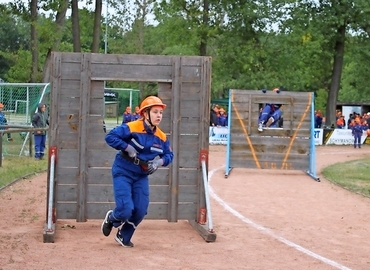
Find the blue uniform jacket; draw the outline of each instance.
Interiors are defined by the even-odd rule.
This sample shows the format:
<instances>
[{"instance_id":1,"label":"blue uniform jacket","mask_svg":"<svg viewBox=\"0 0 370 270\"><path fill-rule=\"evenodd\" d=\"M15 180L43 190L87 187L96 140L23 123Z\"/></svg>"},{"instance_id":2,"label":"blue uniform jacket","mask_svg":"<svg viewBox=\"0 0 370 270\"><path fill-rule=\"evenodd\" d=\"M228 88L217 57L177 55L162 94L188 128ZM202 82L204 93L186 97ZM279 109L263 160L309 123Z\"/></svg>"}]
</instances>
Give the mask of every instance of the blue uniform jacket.
<instances>
[{"instance_id":1,"label":"blue uniform jacket","mask_svg":"<svg viewBox=\"0 0 370 270\"><path fill-rule=\"evenodd\" d=\"M7 120L3 112L0 112L0 125L7 125ZM4 130L6 128L0 128L0 130Z\"/></svg>"},{"instance_id":2,"label":"blue uniform jacket","mask_svg":"<svg viewBox=\"0 0 370 270\"><path fill-rule=\"evenodd\" d=\"M163 166L169 165L173 159L173 153L169 141L166 136L167 135L156 126L153 131L142 119L124 124L113 129L104 137L108 145L117 150L124 151L127 147L128 143L138 151L137 157L144 161L148 161L152 160L158 156L164 161ZM116 161L130 171L141 173L145 173L142 167L134 164L130 161L123 158L119 151L116 156Z\"/></svg>"},{"instance_id":3,"label":"blue uniform jacket","mask_svg":"<svg viewBox=\"0 0 370 270\"><path fill-rule=\"evenodd\" d=\"M228 125L228 121L227 116L223 115L220 115L218 118L218 125L222 126L226 126Z\"/></svg>"},{"instance_id":4,"label":"blue uniform jacket","mask_svg":"<svg viewBox=\"0 0 370 270\"><path fill-rule=\"evenodd\" d=\"M364 130L362 125L361 125L357 123L353 126L352 127L352 134L357 133L361 133L362 135L363 130Z\"/></svg>"},{"instance_id":5,"label":"blue uniform jacket","mask_svg":"<svg viewBox=\"0 0 370 270\"><path fill-rule=\"evenodd\" d=\"M128 123L132 121L133 119L133 117L131 113L128 113L124 112L123 115L123 119L122 123Z\"/></svg>"}]
</instances>

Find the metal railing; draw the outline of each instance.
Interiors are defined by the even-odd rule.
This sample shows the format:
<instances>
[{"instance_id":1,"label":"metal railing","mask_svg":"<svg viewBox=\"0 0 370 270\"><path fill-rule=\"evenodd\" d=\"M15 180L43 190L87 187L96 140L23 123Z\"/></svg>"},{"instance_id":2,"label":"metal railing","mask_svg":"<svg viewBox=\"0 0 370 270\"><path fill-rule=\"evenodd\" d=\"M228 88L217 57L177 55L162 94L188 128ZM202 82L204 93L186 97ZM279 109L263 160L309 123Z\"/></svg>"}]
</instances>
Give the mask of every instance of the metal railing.
<instances>
[{"instance_id":1,"label":"metal railing","mask_svg":"<svg viewBox=\"0 0 370 270\"><path fill-rule=\"evenodd\" d=\"M35 128L31 126L19 125L0 125L0 167L2 167L2 163L3 149L3 142L2 138L4 134L8 134L9 133L11 134L16 133L25 132L28 134L32 133L36 131L48 131L49 127L43 128ZM29 146L29 157L32 157L33 141L33 136L26 136L30 139L28 140ZM23 150L21 148L19 156L21 156L21 154ZM24 144L23 142L22 147L23 149Z\"/></svg>"}]
</instances>

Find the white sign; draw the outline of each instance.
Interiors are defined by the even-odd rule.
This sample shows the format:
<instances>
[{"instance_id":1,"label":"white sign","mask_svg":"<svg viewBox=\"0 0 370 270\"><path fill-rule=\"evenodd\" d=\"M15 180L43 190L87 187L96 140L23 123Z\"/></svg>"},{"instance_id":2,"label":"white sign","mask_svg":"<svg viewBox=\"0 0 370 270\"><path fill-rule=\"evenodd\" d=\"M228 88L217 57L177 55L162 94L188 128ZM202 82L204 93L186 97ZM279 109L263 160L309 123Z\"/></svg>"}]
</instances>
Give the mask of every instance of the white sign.
<instances>
[{"instance_id":1,"label":"white sign","mask_svg":"<svg viewBox=\"0 0 370 270\"><path fill-rule=\"evenodd\" d=\"M335 145L353 145L354 141L354 137L352 135L352 130L350 129L334 129L334 130L330 137L326 143L326 145L334 144ZM361 144L363 144L367 136L366 132L363 132L361 139Z\"/></svg>"},{"instance_id":2,"label":"white sign","mask_svg":"<svg viewBox=\"0 0 370 270\"><path fill-rule=\"evenodd\" d=\"M229 129L227 127L223 127L215 126L216 127L211 126L209 129L209 144L221 144L226 145L228 140Z\"/></svg>"},{"instance_id":3,"label":"white sign","mask_svg":"<svg viewBox=\"0 0 370 270\"><path fill-rule=\"evenodd\" d=\"M323 129L314 129L314 139L315 145L322 145L323 141Z\"/></svg>"}]
</instances>

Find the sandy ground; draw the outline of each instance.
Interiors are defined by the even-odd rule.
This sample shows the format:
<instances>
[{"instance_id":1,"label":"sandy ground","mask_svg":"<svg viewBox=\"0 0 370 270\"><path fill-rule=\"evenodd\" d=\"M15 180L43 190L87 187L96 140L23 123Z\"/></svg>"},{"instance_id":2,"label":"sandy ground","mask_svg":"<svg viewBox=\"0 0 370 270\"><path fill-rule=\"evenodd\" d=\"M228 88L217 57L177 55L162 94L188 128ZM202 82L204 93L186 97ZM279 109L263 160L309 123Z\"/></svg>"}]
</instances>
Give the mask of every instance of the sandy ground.
<instances>
[{"instance_id":1,"label":"sandy ground","mask_svg":"<svg viewBox=\"0 0 370 270\"><path fill-rule=\"evenodd\" d=\"M43 243L42 231L44 226L46 209L46 173L20 181L0 191L0 269L177 269L181 270L190 269L370 269L370 199L354 194L331 183L321 176L320 170L333 163L362 158L370 155L370 146L365 146L361 149L354 149L349 146L323 146L317 148L317 167L321 182L317 182L302 172L259 170L233 169L226 180L223 166L225 146L211 146L209 170L212 218L217 238L216 242L206 243L186 221L171 223L164 221L144 220L133 237L134 248L123 248L114 241L114 235L105 238L100 231L101 220L90 220L84 223L78 223L73 220L58 220L55 243ZM66 223L76 228L62 228Z\"/></svg>"}]
</instances>

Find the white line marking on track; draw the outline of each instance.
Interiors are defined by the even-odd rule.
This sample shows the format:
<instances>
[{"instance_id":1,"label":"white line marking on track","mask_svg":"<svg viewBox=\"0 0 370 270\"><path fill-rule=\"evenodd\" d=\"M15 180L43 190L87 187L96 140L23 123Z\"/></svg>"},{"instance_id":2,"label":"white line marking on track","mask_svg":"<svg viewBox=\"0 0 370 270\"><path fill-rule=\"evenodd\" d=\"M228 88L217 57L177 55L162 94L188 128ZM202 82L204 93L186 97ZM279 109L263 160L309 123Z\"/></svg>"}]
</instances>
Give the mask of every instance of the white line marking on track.
<instances>
[{"instance_id":1,"label":"white line marking on track","mask_svg":"<svg viewBox=\"0 0 370 270\"><path fill-rule=\"evenodd\" d=\"M224 165L213 170L209 171L208 178L209 188L209 192L212 198L218 202L225 210L229 212L242 221L246 223L256 229L268 235L289 246L305 254L323 262L327 264L342 270L351 270L351 269L336 262L319 255L303 247L275 234L274 232L260 225L245 217L231 207L215 193L213 189L210 184L213 174L220 169L224 168Z\"/></svg>"}]
</instances>

